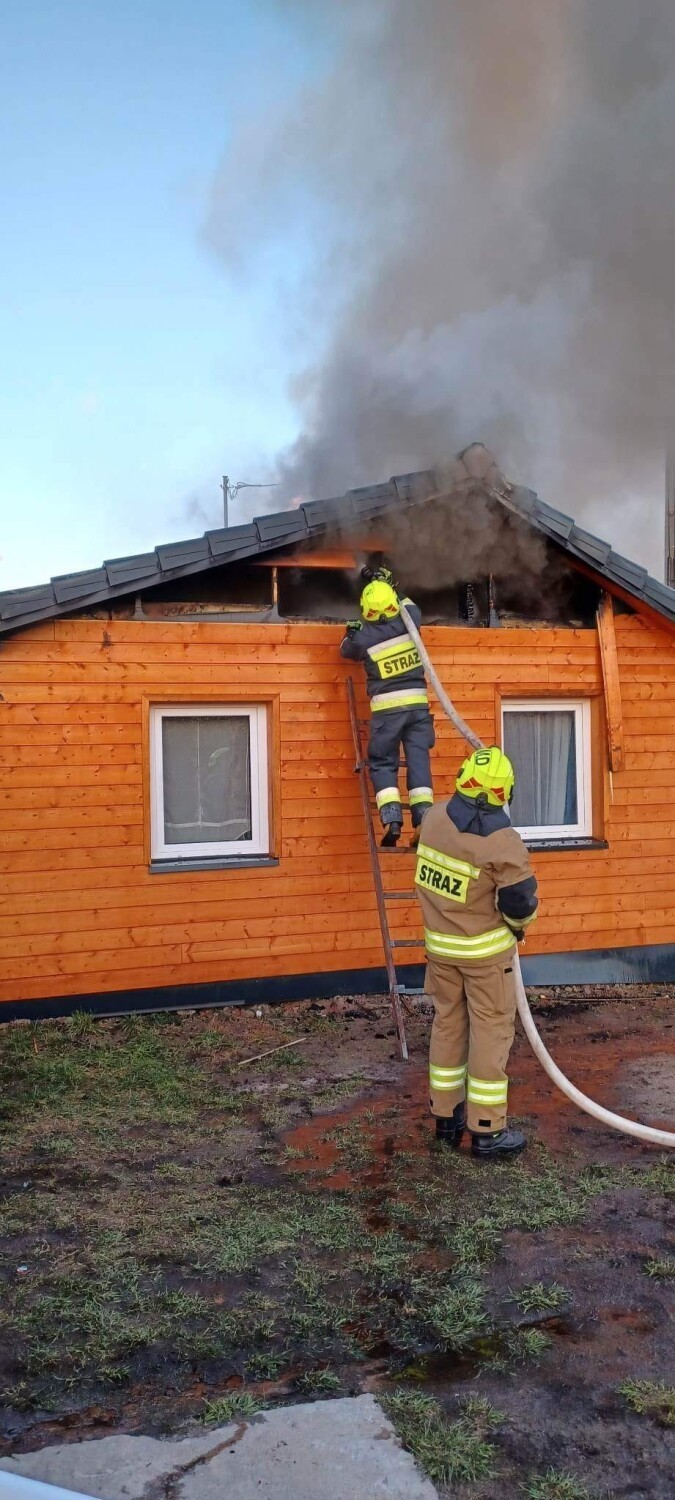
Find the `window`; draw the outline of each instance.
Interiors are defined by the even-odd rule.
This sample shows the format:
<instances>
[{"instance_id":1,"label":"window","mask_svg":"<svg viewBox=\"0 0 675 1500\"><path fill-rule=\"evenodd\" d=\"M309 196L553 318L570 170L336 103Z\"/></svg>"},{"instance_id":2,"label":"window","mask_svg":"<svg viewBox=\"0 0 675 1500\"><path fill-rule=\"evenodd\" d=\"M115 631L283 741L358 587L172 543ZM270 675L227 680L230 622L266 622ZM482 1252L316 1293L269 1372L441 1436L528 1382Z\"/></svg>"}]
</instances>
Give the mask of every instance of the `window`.
<instances>
[{"instance_id":1,"label":"window","mask_svg":"<svg viewBox=\"0 0 675 1500\"><path fill-rule=\"evenodd\" d=\"M261 706L194 705L177 707L154 706L150 712L152 855L153 860L185 860L268 854L269 848L266 709Z\"/></svg>"},{"instance_id":2,"label":"window","mask_svg":"<svg viewBox=\"0 0 675 1500\"><path fill-rule=\"evenodd\" d=\"M590 704L586 701L525 701L503 703L503 748L514 764L516 773L515 793L511 807L512 822L528 840L590 837L592 833L590 743Z\"/></svg>"}]
</instances>

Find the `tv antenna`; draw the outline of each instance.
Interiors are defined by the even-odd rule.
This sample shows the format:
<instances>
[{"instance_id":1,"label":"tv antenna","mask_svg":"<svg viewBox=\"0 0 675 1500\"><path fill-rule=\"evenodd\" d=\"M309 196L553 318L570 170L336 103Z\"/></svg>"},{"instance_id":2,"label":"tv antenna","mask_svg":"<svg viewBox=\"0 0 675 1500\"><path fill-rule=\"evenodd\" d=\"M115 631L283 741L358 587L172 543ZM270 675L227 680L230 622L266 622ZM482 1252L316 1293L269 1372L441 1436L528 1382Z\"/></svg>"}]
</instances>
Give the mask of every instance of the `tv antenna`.
<instances>
[{"instance_id":1,"label":"tv antenna","mask_svg":"<svg viewBox=\"0 0 675 1500\"><path fill-rule=\"evenodd\" d=\"M281 481L269 482L256 482L238 481L233 484L228 475L223 475L221 486L223 498L224 525L226 529L229 524L229 503L235 500L242 489L259 489L277 487Z\"/></svg>"}]
</instances>

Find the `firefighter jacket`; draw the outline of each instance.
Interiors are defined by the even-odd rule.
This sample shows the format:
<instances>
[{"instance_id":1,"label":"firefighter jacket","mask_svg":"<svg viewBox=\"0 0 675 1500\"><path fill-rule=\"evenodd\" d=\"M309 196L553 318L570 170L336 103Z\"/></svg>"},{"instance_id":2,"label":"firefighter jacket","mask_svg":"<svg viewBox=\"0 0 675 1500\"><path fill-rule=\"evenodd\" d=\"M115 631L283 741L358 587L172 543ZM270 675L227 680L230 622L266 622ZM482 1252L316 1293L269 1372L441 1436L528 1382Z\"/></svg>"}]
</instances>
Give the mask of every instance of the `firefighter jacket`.
<instances>
[{"instance_id":1,"label":"firefighter jacket","mask_svg":"<svg viewBox=\"0 0 675 1500\"><path fill-rule=\"evenodd\" d=\"M428 705L424 671L418 651L406 629L401 616L390 619L363 623L349 629L340 646L341 655L350 660L362 662L365 666L367 691L372 712ZM421 612L408 598L404 602L418 628L421 623Z\"/></svg>"},{"instance_id":2,"label":"firefighter jacket","mask_svg":"<svg viewBox=\"0 0 675 1500\"><path fill-rule=\"evenodd\" d=\"M447 803L436 803L424 816L418 848L415 884L423 915L427 956L451 963L488 962L510 951L537 911L536 883L525 844L502 808L479 805L458 793Z\"/></svg>"}]
</instances>

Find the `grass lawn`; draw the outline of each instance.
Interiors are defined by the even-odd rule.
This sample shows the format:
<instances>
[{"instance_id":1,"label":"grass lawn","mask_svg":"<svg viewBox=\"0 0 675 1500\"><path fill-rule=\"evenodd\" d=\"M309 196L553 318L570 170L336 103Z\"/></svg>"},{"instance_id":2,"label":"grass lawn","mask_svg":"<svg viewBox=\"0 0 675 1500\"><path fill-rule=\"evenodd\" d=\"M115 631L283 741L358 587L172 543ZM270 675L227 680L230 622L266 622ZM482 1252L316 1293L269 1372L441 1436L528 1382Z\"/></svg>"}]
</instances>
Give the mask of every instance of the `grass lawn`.
<instances>
[{"instance_id":1,"label":"grass lawn","mask_svg":"<svg viewBox=\"0 0 675 1500\"><path fill-rule=\"evenodd\" d=\"M416 1067L407 1070L397 1061L386 1009L363 1015L300 1004L261 1015L238 1011L8 1026L0 1030L1 1143L1 1352L4 1452L59 1440L59 1434L118 1430L177 1431L189 1421L220 1422L270 1404L376 1390L405 1442L443 1492L576 1500L609 1492L614 1461L618 1474L648 1450L656 1497L675 1409L675 1393L668 1381L667 1319L674 1297L672 1215L675 1162L654 1152L594 1145L593 1129L555 1151L538 1139L518 1162L491 1168L434 1144L426 1116L423 1018L412 1025ZM589 1461L588 1422L598 1432L608 1421L625 1432L623 1457L599 1440ZM254 1063L240 1063L271 1046L283 1049Z\"/></svg>"}]
</instances>

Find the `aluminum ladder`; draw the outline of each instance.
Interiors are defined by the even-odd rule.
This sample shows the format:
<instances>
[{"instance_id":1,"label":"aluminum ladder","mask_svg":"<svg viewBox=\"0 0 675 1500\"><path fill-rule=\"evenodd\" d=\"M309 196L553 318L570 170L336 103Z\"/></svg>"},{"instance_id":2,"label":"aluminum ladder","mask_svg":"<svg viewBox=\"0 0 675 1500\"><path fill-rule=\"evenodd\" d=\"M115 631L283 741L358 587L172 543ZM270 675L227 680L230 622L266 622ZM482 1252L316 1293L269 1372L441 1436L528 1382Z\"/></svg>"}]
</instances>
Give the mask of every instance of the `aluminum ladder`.
<instances>
[{"instance_id":1,"label":"aluminum ladder","mask_svg":"<svg viewBox=\"0 0 675 1500\"><path fill-rule=\"evenodd\" d=\"M358 716L353 677L347 676L346 686L355 755L355 770L358 775L374 888L375 892L390 999L403 1060L408 1061L409 1056L404 1017L404 988L397 976L394 949L424 949L422 939L395 939L391 936L388 913L388 902L416 902L414 891L385 890L380 862L393 856L410 855L416 852L406 847L381 848L378 842L373 819L374 801L368 771L367 755L363 733L363 725ZM400 760L399 767L405 763Z\"/></svg>"}]
</instances>

